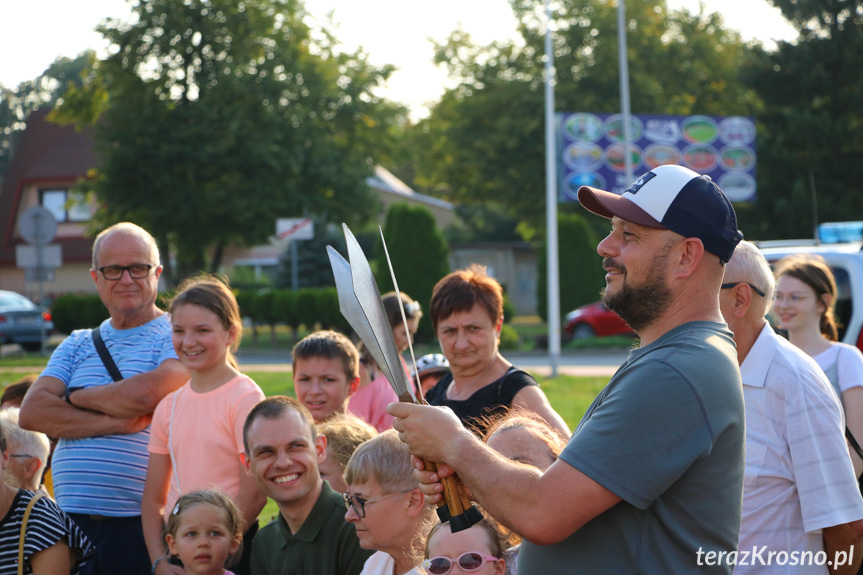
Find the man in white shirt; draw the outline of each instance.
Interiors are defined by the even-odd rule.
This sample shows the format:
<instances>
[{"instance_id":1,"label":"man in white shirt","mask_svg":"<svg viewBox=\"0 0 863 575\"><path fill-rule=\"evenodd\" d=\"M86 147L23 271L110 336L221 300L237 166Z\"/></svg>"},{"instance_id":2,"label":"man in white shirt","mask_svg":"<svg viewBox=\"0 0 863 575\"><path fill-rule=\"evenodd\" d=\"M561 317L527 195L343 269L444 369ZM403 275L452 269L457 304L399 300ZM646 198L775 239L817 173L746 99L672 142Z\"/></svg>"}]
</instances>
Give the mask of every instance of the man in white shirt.
<instances>
[{"instance_id":1,"label":"man in white shirt","mask_svg":"<svg viewBox=\"0 0 863 575\"><path fill-rule=\"evenodd\" d=\"M844 438L845 420L838 398L821 370L810 357L774 332L764 317L771 303L775 282L767 261L753 244L743 241L737 247L726 269L720 296L720 309L734 335L743 382L746 417L746 452L741 529L734 573L856 574L863 557L863 504Z\"/></svg>"}]
</instances>

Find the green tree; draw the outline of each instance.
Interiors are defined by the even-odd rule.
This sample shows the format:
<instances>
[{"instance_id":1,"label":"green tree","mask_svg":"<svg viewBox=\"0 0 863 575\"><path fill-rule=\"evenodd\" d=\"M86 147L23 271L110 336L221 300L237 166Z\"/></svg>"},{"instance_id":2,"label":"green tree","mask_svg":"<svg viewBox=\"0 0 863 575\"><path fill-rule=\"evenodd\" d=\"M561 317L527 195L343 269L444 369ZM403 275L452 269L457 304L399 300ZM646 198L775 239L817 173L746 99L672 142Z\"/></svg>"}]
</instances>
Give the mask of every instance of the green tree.
<instances>
[{"instance_id":1,"label":"green tree","mask_svg":"<svg viewBox=\"0 0 863 575\"><path fill-rule=\"evenodd\" d=\"M324 219L315 218L314 238L297 242L297 256L298 288L334 286L333 272L327 254L326 247L331 246L347 259L347 252L344 234L341 225L328 224ZM278 271L275 282L278 287L292 288L292 249L288 244L280 258ZM365 254L370 254L379 236L377 225L373 230L351 229Z\"/></svg>"},{"instance_id":2,"label":"green tree","mask_svg":"<svg viewBox=\"0 0 863 575\"><path fill-rule=\"evenodd\" d=\"M323 221L316 219L314 223L314 238L307 240L296 240L297 268L298 288L332 286L334 285L333 273L327 255L326 246L330 245L342 254L346 253L344 237L340 229L328 225ZM285 249L280 257L279 266L275 282L278 287L293 288L292 281L293 265L292 252L294 248L288 242Z\"/></svg>"},{"instance_id":3,"label":"green tree","mask_svg":"<svg viewBox=\"0 0 863 575\"><path fill-rule=\"evenodd\" d=\"M598 300L600 292L604 285L604 273L596 248L599 240L584 216L577 214L558 214L558 232L559 244L566 248L558 250L560 313L564 314L582 305ZM543 320L554 322L554 318L548 318L548 283L546 270L547 262L547 246L544 240L538 251L538 311Z\"/></svg>"},{"instance_id":4,"label":"green tree","mask_svg":"<svg viewBox=\"0 0 863 575\"><path fill-rule=\"evenodd\" d=\"M523 238L517 233L518 220L508 213L498 204L475 206L454 205L454 209L456 216L455 222L444 230L444 235L450 244L489 241L519 241Z\"/></svg>"},{"instance_id":5,"label":"green tree","mask_svg":"<svg viewBox=\"0 0 863 575\"><path fill-rule=\"evenodd\" d=\"M307 332L311 332L315 329L315 325L319 322L319 311L317 308L317 290L312 288L304 288L296 291L295 308L297 321L301 324L305 326Z\"/></svg>"},{"instance_id":6,"label":"green tree","mask_svg":"<svg viewBox=\"0 0 863 575\"><path fill-rule=\"evenodd\" d=\"M388 251L400 290L420 303L425 313L419 324L418 338L429 339L433 333L428 307L434 285L450 271L448 261L449 249L441 233L437 228L431 212L422 206L411 206L405 203L391 205L387 214L383 230ZM379 241L375 250L374 268L376 281L381 293L394 290L382 243Z\"/></svg>"},{"instance_id":7,"label":"green tree","mask_svg":"<svg viewBox=\"0 0 863 575\"><path fill-rule=\"evenodd\" d=\"M297 292L289 290L276 290L274 304L278 320L291 328L292 339L297 340L297 332L299 324L297 305Z\"/></svg>"},{"instance_id":8,"label":"green tree","mask_svg":"<svg viewBox=\"0 0 863 575\"><path fill-rule=\"evenodd\" d=\"M275 348L277 344L276 323L281 319L277 313L276 300L276 292L272 289L267 288L258 291L255 297L252 301L254 312L254 317L266 324L270 327L271 341L271 345Z\"/></svg>"},{"instance_id":9,"label":"green tree","mask_svg":"<svg viewBox=\"0 0 863 575\"><path fill-rule=\"evenodd\" d=\"M414 144L415 187L468 206L499 205L523 223L519 229L526 238L543 226L545 201L543 68L544 64L544 3L538 0L511 0L524 44L503 43L477 47L463 31L454 32L446 43L437 47L436 61L445 65L458 86L447 91L428 117L413 128L404 141ZM631 0L627 2L628 59L630 64L631 105L633 113L753 115L760 109L758 96L739 79L739 67L747 60L748 48L736 33L725 29L719 15L668 10L664 0ZM616 13L616 0L564 0L552 4L556 74L556 109L606 113L620 110Z\"/></svg>"},{"instance_id":10,"label":"green tree","mask_svg":"<svg viewBox=\"0 0 863 575\"><path fill-rule=\"evenodd\" d=\"M325 32L313 34L306 24L303 4L294 0L143 0L135 4L133 24L109 22L99 30L114 45L113 55L96 65L89 84L68 98L57 117L81 122L98 118L96 134L104 160L96 176L87 183L101 205L95 226L129 218L149 230L158 241L166 263L174 256L178 269L165 269L169 283L202 269L218 270L225 247L263 244L272 234L276 218L306 213L327 213L336 220L363 222L374 212L374 202L364 179L372 172L374 151L388 138L388 126L401 111L376 97L371 90L386 78L392 69L371 67L362 53L346 54L335 51L336 40Z\"/></svg>"},{"instance_id":11,"label":"green tree","mask_svg":"<svg viewBox=\"0 0 863 575\"><path fill-rule=\"evenodd\" d=\"M801 31L796 43L780 42L775 52L757 51L757 57L745 71L749 85L757 90L764 103L764 111L758 118L758 197L755 204L740 210L741 227L748 237L762 239L811 236L815 217L812 207L812 192L817 190L817 216L820 221L858 219L863 210L863 196L857 191L863 176L863 141L859 136L863 123L863 110L860 105L863 92L863 1L799 0L770 0Z\"/></svg>"},{"instance_id":12,"label":"green tree","mask_svg":"<svg viewBox=\"0 0 863 575\"><path fill-rule=\"evenodd\" d=\"M257 296L257 290L249 289L241 289L234 292L237 300L241 315L245 319L249 319L252 330L252 345L257 346L259 339L258 324L262 323L263 319L257 315L257 305L254 303Z\"/></svg>"}]
</instances>

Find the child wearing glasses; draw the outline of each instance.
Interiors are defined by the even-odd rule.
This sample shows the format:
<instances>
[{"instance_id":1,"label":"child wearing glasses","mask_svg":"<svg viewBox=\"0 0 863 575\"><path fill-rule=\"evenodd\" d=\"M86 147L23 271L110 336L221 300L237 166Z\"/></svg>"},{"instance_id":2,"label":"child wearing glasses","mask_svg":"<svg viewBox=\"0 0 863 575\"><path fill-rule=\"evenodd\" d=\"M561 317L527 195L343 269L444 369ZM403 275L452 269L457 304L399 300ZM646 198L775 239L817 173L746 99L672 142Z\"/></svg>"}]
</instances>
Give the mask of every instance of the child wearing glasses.
<instances>
[{"instance_id":1,"label":"child wearing glasses","mask_svg":"<svg viewBox=\"0 0 863 575\"><path fill-rule=\"evenodd\" d=\"M348 406L348 411L362 418L381 432L391 428L393 417L387 413L386 408L389 403L398 401L398 397L383 374L376 370L376 376L368 383L362 386L351 396ZM417 330L422 313L420 304L403 292L390 292L382 295L382 303L390 325L398 351L405 352ZM402 365L410 381L414 381L406 363L402 357ZM407 323L407 330L402 317L402 309Z\"/></svg>"},{"instance_id":2,"label":"child wearing glasses","mask_svg":"<svg viewBox=\"0 0 863 575\"><path fill-rule=\"evenodd\" d=\"M506 562L503 558L503 545L501 536L495 527L487 518L469 528L453 534L449 524L438 523L429 533L425 551L425 559L422 564L429 575L440 575L468 573L472 575L503 575L506 571Z\"/></svg>"},{"instance_id":3,"label":"child wearing glasses","mask_svg":"<svg viewBox=\"0 0 863 575\"><path fill-rule=\"evenodd\" d=\"M362 444L356 449L348 462L344 476L348 491L344 495L347 510L345 519L354 525L361 548L377 551L366 561L361 575L423 575L420 565L427 532L433 523L434 511L427 503L413 476L413 468L407 446L399 440L397 432L388 430Z\"/></svg>"}]
</instances>

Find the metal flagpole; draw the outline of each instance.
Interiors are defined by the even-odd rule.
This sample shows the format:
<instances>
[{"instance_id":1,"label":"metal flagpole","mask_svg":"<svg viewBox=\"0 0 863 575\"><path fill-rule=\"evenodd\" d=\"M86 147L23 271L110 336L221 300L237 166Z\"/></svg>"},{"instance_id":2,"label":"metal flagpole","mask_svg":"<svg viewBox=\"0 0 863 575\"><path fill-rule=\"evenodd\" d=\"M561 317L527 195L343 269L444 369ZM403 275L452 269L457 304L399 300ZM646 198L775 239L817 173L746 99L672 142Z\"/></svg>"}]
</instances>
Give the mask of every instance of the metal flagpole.
<instances>
[{"instance_id":1,"label":"metal flagpole","mask_svg":"<svg viewBox=\"0 0 863 575\"><path fill-rule=\"evenodd\" d=\"M546 0L545 71L545 119L546 141L546 173L547 235L548 343L549 357L552 378L557 375L560 356L560 318L558 256L557 198L556 166L555 155L554 105L553 82L554 77L553 60L553 48L550 28L551 24L551 12L549 0Z\"/></svg>"},{"instance_id":2,"label":"metal flagpole","mask_svg":"<svg viewBox=\"0 0 863 575\"><path fill-rule=\"evenodd\" d=\"M620 88L620 96L621 100L624 138L623 150L626 178L625 187L629 185L634 179L631 152L630 109L628 65L625 16L625 0L618 0L618 32L619 54Z\"/></svg>"}]
</instances>

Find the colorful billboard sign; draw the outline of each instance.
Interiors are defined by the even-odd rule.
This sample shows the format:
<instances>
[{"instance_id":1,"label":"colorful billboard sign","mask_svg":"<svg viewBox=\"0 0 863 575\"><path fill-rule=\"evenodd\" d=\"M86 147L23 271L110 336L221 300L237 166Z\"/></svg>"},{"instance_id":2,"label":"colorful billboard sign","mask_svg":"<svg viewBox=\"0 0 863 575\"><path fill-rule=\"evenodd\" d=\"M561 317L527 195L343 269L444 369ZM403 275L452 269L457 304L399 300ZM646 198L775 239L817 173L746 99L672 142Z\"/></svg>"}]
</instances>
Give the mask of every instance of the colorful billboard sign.
<instances>
[{"instance_id":1,"label":"colorful billboard sign","mask_svg":"<svg viewBox=\"0 0 863 575\"><path fill-rule=\"evenodd\" d=\"M716 181L733 202L752 202L756 196L756 179L755 124L751 118L743 117L632 115L630 119L630 132L632 143L628 151L632 162L634 179L654 167L669 164L683 165ZM559 164L560 183L559 201L577 201L577 189L585 185L621 193L632 183L626 179L623 120L620 114L569 113L557 115L558 148L561 152Z\"/></svg>"}]
</instances>

